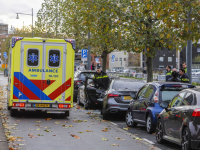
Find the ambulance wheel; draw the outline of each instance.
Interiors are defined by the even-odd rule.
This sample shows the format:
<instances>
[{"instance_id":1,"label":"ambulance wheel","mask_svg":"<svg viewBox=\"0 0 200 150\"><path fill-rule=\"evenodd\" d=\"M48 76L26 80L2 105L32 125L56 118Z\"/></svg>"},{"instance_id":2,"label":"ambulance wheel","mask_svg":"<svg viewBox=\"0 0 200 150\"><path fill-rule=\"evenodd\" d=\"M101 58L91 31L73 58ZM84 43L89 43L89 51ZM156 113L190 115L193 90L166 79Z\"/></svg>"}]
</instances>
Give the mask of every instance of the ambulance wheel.
<instances>
[{"instance_id":1,"label":"ambulance wheel","mask_svg":"<svg viewBox=\"0 0 200 150\"><path fill-rule=\"evenodd\" d=\"M11 109L10 112L11 117L13 117L17 116L18 110L16 109Z\"/></svg>"}]
</instances>

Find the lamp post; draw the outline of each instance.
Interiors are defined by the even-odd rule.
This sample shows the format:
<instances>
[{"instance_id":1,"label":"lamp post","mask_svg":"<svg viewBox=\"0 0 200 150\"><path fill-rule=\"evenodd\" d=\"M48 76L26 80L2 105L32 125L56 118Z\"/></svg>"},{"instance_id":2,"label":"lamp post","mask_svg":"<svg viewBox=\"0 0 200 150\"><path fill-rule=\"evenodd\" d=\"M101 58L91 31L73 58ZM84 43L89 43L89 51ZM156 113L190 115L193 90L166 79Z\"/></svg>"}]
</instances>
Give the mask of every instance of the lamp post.
<instances>
[{"instance_id":1,"label":"lamp post","mask_svg":"<svg viewBox=\"0 0 200 150\"><path fill-rule=\"evenodd\" d=\"M32 36L33 38L33 7L32 10L32 14L19 13L16 13L17 15L16 19L20 19L19 18L18 14L29 15L31 15L32 17Z\"/></svg>"}]
</instances>

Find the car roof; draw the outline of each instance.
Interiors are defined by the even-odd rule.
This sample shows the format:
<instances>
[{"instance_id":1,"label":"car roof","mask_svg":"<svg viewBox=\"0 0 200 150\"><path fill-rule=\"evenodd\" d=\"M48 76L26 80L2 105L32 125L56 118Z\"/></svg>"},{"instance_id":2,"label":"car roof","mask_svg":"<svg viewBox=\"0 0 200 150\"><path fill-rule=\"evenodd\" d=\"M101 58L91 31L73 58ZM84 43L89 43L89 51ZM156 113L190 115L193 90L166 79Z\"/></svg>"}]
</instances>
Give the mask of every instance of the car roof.
<instances>
[{"instance_id":1,"label":"car roof","mask_svg":"<svg viewBox=\"0 0 200 150\"><path fill-rule=\"evenodd\" d=\"M148 84L153 84L158 86L165 85L173 84L180 85L192 85L188 83L178 82L167 82L157 81L153 81L155 82L151 82Z\"/></svg>"}]
</instances>

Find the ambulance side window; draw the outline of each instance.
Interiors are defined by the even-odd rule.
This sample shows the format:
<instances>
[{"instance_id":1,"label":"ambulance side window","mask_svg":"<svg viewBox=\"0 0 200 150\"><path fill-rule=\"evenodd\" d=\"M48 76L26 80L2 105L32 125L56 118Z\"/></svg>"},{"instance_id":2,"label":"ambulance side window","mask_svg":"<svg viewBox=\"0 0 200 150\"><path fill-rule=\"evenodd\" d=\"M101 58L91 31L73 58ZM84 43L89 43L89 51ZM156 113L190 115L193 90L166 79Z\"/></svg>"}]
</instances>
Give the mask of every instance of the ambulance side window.
<instances>
[{"instance_id":1,"label":"ambulance side window","mask_svg":"<svg viewBox=\"0 0 200 150\"><path fill-rule=\"evenodd\" d=\"M49 66L50 67L56 68L60 66L60 50L49 50L49 64L48 62Z\"/></svg>"},{"instance_id":2,"label":"ambulance side window","mask_svg":"<svg viewBox=\"0 0 200 150\"><path fill-rule=\"evenodd\" d=\"M28 49L27 56L27 65L30 66L35 67L39 66L39 50L37 49Z\"/></svg>"}]
</instances>

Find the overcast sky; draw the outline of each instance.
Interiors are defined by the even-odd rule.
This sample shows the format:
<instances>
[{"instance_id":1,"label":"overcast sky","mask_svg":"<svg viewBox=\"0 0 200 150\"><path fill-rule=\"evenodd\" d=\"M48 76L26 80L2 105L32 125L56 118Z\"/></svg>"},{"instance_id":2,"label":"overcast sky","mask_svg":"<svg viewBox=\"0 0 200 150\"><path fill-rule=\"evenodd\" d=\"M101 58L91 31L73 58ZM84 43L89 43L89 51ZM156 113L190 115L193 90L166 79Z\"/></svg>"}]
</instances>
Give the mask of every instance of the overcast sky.
<instances>
[{"instance_id":1,"label":"overcast sky","mask_svg":"<svg viewBox=\"0 0 200 150\"><path fill-rule=\"evenodd\" d=\"M31 9L33 8L33 23L36 21L37 17L37 13L41 7L41 6L44 1L45 0L0 0L0 23L3 23L8 24L9 32L11 28L11 25L16 28L21 28L23 27L23 23L24 21L24 25L32 25L32 19L31 15L25 15L19 14L19 19L16 19L16 13L25 13L30 14L32 13Z\"/></svg>"}]
</instances>

